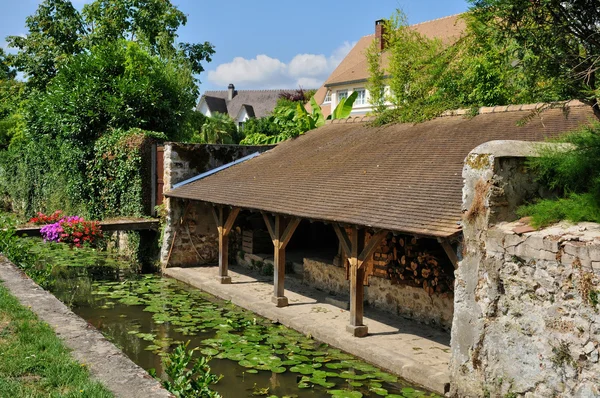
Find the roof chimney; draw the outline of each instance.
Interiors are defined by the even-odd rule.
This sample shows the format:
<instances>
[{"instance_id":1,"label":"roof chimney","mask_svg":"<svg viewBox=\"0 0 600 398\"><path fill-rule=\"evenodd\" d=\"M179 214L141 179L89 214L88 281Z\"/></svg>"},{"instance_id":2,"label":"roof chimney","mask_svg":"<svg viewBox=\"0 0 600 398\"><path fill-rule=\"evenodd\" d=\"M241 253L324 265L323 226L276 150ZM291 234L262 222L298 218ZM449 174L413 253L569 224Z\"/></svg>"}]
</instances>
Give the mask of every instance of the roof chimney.
<instances>
[{"instance_id":1,"label":"roof chimney","mask_svg":"<svg viewBox=\"0 0 600 398\"><path fill-rule=\"evenodd\" d=\"M386 46L385 39L385 21L384 19L380 19L375 22L375 37L378 41L379 45L379 49L380 51L384 51Z\"/></svg>"},{"instance_id":2,"label":"roof chimney","mask_svg":"<svg viewBox=\"0 0 600 398\"><path fill-rule=\"evenodd\" d=\"M228 87L228 101L231 101L235 95L235 86L233 84L229 84Z\"/></svg>"}]
</instances>

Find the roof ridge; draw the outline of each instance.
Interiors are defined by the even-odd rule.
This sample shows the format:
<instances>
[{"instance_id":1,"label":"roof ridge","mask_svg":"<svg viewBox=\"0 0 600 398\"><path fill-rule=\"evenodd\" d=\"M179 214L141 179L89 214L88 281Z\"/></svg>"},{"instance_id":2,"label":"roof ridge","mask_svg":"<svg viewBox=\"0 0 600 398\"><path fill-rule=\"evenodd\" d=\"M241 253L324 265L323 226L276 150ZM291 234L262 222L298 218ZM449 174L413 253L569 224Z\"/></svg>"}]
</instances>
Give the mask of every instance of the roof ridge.
<instances>
[{"instance_id":1,"label":"roof ridge","mask_svg":"<svg viewBox=\"0 0 600 398\"><path fill-rule=\"evenodd\" d=\"M240 89L242 90L235 89L236 92L267 92L288 91L294 91L299 89L297 88L284 88L280 89ZM206 93L225 93L229 90L208 90L203 93L203 95L206 95ZM313 90L313 88L308 89L302 88L305 91L309 90Z\"/></svg>"},{"instance_id":2,"label":"roof ridge","mask_svg":"<svg viewBox=\"0 0 600 398\"><path fill-rule=\"evenodd\" d=\"M422 25L428 23L438 21L449 18L455 17L463 14L467 12L462 12L464 13L458 13L442 17L437 18L430 20L424 21L417 23L409 25L406 26L409 27L409 28ZM363 38L375 36L374 32L360 37Z\"/></svg>"},{"instance_id":3,"label":"roof ridge","mask_svg":"<svg viewBox=\"0 0 600 398\"><path fill-rule=\"evenodd\" d=\"M542 102L531 104L505 105L478 108L477 114L481 114L502 113L529 110L533 111L542 109L547 106L559 104L565 107L576 107L589 106L579 100L569 100L567 101L559 101L551 103L546 103ZM360 123L369 122L375 120L376 116L351 116L345 119L326 120L326 124L335 124ZM473 110L468 108L463 108L461 109L444 111L439 117L460 116L473 114Z\"/></svg>"},{"instance_id":4,"label":"roof ridge","mask_svg":"<svg viewBox=\"0 0 600 398\"><path fill-rule=\"evenodd\" d=\"M455 17L463 14L467 12L461 12L463 13L458 13L430 20L417 23L416 24L408 25L408 27L412 27L421 25L432 22L438 21L449 18Z\"/></svg>"},{"instance_id":5,"label":"roof ridge","mask_svg":"<svg viewBox=\"0 0 600 398\"><path fill-rule=\"evenodd\" d=\"M542 102L530 104L525 104L503 105L497 106L479 107L477 110L477 114L501 113L528 110L534 111L542 109L548 106L557 105L561 105L564 107L575 107L588 106L579 100L573 100L550 102ZM456 116L473 114L473 109L465 108L453 110L448 110L442 113L439 117Z\"/></svg>"}]
</instances>

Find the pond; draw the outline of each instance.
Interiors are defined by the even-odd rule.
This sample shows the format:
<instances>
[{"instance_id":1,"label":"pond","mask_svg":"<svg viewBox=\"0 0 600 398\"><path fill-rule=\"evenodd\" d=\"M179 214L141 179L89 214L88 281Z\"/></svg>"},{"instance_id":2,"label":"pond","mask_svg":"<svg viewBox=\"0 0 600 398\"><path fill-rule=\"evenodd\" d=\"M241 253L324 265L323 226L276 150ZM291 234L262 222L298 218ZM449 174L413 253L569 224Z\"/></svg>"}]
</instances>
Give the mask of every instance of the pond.
<instances>
[{"instance_id":1,"label":"pond","mask_svg":"<svg viewBox=\"0 0 600 398\"><path fill-rule=\"evenodd\" d=\"M436 395L415 388L394 376L339 350L314 340L286 327L274 323L255 314L174 280L151 274L140 275L129 271L127 263L107 253L85 250L70 251L56 245L48 247L40 243L34 247L55 265L51 291L75 312L102 332L136 363L145 369L155 369L158 376L164 377L161 360L175 345L189 341L189 347L199 347L202 355L213 357L210 363L213 372L225 376L213 388L225 397L323 397L427 397Z\"/></svg>"}]
</instances>

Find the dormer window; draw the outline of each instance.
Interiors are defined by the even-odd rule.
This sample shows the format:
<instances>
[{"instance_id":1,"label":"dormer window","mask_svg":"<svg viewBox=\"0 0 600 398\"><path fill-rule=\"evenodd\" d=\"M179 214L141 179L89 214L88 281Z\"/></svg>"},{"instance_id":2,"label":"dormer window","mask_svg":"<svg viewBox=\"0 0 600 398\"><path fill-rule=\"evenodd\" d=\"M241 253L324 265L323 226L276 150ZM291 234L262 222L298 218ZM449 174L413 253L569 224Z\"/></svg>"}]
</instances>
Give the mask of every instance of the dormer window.
<instances>
[{"instance_id":1,"label":"dormer window","mask_svg":"<svg viewBox=\"0 0 600 398\"><path fill-rule=\"evenodd\" d=\"M324 100L323 103L330 103L331 101L331 90L327 90L327 92Z\"/></svg>"}]
</instances>

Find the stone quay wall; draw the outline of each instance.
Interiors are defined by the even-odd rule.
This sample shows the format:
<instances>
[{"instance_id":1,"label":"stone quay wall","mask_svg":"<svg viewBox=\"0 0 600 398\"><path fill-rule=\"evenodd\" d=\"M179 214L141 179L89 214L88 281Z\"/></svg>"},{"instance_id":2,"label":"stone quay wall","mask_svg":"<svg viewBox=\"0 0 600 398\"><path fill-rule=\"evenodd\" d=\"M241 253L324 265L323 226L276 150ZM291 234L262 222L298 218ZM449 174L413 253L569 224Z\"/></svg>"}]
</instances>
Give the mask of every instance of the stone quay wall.
<instances>
[{"instance_id":1,"label":"stone quay wall","mask_svg":"<svg viewBox=\"0 0 600 398\"><path fill-rule=\"evenodd\" d=\"M164 212L165 216L160 257L162 268L173 266L191 266L209 264L213 264L218 261L218 239L216 225L210 207L208 203L164 197ZM164 143L164 193L168 192L176 184L198 175L257 152L264 152L274 146L250 146Z\"/></svg>"},{"instance_id":2,"label":"stone quay wall","mask_svg":"<svg viewBox=\"0 0 600 398\"><path fill-rule=\"evenodd\" d=\"M600 365L599 361L600 317L598 304L600 275L600 225L589 223L573 225L563 223L538 231L533 230L525 220L516 221L515 209L524 201L544 194L524 166L526 157L537 153L536 145L520 142L491 142L478 147L467 157L463 173L465 184L463 194L465 215L463 228L464 238L464 255L456 273L454 316L452 328L451 397L600 397Z\"/></svg>"}]
</instances>

